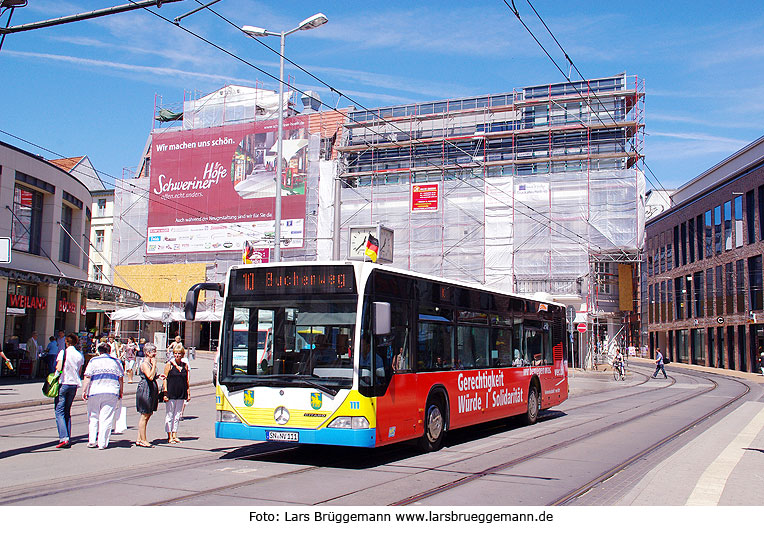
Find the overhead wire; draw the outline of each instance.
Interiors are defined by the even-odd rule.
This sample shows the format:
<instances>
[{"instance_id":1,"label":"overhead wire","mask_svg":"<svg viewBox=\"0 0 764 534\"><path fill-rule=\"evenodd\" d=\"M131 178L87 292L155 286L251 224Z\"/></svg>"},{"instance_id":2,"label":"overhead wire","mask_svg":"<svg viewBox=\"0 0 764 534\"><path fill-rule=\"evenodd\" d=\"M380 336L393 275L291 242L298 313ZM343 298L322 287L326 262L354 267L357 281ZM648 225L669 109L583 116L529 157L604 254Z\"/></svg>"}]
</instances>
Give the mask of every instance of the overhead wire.
<instances>
[{"instance_id":1,"label":"overhead wire","mask_svg":"<svg viewBox=\"0 0 764 534\"><path fill-rule=\"evenodd\" d=\"M189 29L174 23L162 15L145 7L144 9L161 19L174 25L237 60L242 62L274 80L285 85L295 91L307 96L305 92L277 76L273 75L204 37ZM261 44L327 87L333 92L355 104L376 117L383 123L391 126L400 132L407 134L395 124L381 117L378 113L367 108L295 63L258 39ZM514 197L514 193L509 195L514 202L522 205L535 214L549 222L551 230L562 236L564 231L575 236L581 245L588 242L586 237L581 235ZM457 175L456 179L492 198L501 204L513 209L517 208L492 195L461 177ZM322 105L339 113L351 122L361 123L343 111L318 99ZM487 185L487 180L480 175L474 174L473 170L456 163L456 167L463 171L471 172L473 176ZM448 139L442 141L471 158L471 154ZM208 6L205 8L220 17L238 30L244 33L239 26L222 16ZM396 139L390 139L391 143L399 147L404 148ZM446 175L448 171L444 168L436 165L432 167L439 168ZM542 222L527 213L525 215L536 222ZM485 168L485 162L479 162L478 167ZM560 230L552 229L551 224L559 226ZM426 145L426 142L418 140L416 144ZM375 149L369 142L364 142L371 149ZM384 132L379 135L385 136ZM594 245L597 249L601 247Z\"/></svg>"}]
</instances>

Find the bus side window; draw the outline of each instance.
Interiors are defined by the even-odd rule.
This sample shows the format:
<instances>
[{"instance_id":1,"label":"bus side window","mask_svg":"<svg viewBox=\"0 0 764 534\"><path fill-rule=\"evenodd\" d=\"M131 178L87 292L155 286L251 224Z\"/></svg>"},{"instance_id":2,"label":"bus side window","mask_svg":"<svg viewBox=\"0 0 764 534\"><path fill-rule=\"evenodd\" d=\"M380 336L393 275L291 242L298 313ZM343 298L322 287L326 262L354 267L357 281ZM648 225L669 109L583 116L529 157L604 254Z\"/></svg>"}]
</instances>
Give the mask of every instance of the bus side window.
<instances>
[{"instance_id":1,"label":"bus side window","mask_svg":"<svg viewBox=\"0 0 764 534\"><path fill-rule=\"evenodd\" d=\"M508 367L513 366L512 335L512 330L505 328L500 328L494 327L491 333L490 356L490 362L489 367Z\"/></svg>"},{"instance_id":2,"label":"bus side window","mask_svg":"<svg viewBox=\"0 0 764 534\"><path fill-rule=\"evenodd\" d=\"M392 370L397 373L411 371L412 369L411 360L409 350L409 319L410 313L408 301L394 301L390 301L391 307L392 331Z\"/></svg>"},{"instance_id":3,"label":"bus side window","mask_svg":"<svg viewBox=\"0 0 764 534\"><path fill-rule=\"evenodd\" d=\"M525 343L526 353L531 359L532 365L537 366L544 365L544 350L543 335L541 331L534 329L525 329Z\"/></svg>"}]
</instances>

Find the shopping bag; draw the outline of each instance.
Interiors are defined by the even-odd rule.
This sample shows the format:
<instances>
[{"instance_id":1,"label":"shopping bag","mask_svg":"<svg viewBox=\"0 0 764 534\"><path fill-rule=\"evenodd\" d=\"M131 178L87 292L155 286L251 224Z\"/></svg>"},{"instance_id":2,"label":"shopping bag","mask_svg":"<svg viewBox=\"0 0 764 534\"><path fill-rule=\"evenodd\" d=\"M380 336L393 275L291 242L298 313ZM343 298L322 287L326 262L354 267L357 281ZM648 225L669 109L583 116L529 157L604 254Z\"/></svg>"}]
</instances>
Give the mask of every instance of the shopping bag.
<instances>
[{"instance_id":1,"label":"shopping bag","mask_svg":"<svg viewBox=\"0 0 764 534\"><path fill-rule=\"evenodd\" d=\"M117 417L114 424L114 428L113 433L117 434L121 434L127 429L126 414L127 410L125 406L123 408L121 400L120 400L116 410Z\"/></svg>"},{"instance_id":2,"label":"shopping bag","mask_svg":"<svg viewBox=\"0 0 764 534\"><path fill-rule=\"evenodd\" d=\"M57 371L48 375L45 380L42 387L42 391L45 396L50 398L54 398L58 396L60 385L59 379L61 374Z\"/></svg>"}]
</instances>

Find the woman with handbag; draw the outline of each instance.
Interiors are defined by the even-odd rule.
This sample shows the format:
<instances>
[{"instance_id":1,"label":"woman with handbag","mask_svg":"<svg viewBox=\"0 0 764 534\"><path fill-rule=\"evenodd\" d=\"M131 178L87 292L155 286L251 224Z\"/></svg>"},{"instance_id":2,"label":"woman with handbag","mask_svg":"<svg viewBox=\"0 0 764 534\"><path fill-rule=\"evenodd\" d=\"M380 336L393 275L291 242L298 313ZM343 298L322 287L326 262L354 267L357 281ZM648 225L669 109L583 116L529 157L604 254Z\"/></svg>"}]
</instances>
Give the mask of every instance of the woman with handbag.
<instances>
[{"instance_id":1,"label":"woman with handbag","mask_svg":"<svg viewBox=\"0 0 764 534\"><path fill-rule=\"evenodd\" d=\"M174 358L165 365L164 372L165 377L162 396L166 404L166 414L165 425L168 436L168 443L173 444L181 443L177 436L177 431L185 400L190 400L189 366L182 361L185 354L184 348L176 346L173 350Z\"/></svg>"},{"instance_id":2,"label":"woman with handbag","mask_svg":"<svg viewBox=\"0 0 764 534\"><path fill-rule=\"evenodd\" d=\"M145 343L143 348L144 356L141 361L139 368L140 381L136 390L136 405L137 411L141 414L138 426L138 437L136 441L136 446L149 448L154 446L147 439L147 424L151 416L158 409L158 387L156 382L157 374L157 351L156 346L152 343Z\"/></svg>"},{"instance_id":3,"label":"woman with handbag","mask_svg":"<svg viewBox=\"0 0 764 534\"><path fill-rule=\"evenodd\" d=\"M65 349L58 353L56 369L60 374L60 385L58 393L55 399L55 411L56 421L59 437L59 443L55 448L69 448L71 433L71 406L78 388L81 384L80 375L80 370L84 362L84 357L76 348L79 341L76 334L68 334L65 339Z\"/></svg>"}]
</instances>

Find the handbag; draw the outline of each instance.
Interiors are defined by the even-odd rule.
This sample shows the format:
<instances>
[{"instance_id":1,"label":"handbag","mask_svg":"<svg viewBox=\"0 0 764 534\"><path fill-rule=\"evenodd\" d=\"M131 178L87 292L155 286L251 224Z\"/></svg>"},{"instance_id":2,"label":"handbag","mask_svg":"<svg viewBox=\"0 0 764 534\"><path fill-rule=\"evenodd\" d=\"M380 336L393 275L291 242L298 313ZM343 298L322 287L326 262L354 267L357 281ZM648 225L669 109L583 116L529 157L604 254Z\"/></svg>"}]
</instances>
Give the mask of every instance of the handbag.
<instances>
[{"instance_id":1,"label":"handbag","mask_svg":"<svg viewBox=\"0 0 764 534\"><path fill-rule=\"evenodd\" d=\"M45 396L50 398L54 398L58 396L59 391L60 387L60 373L57 371L48 375L45 380L42 387L42 391Z\"/></svg>"},{"instance_id":2,"label":"handbag","mask_svg":"<svg viewBox=\"0 0 764 534\"><path fill-rule=\"evenodd\" d=\"M46 397L53 398L57 397L60 389L60 377L63 371L55 371L48 375L45 380L42 387L42 392ZM62 370L65 368L66 352L64 349L62 366Z\"/></svg>"}]
</instances>

